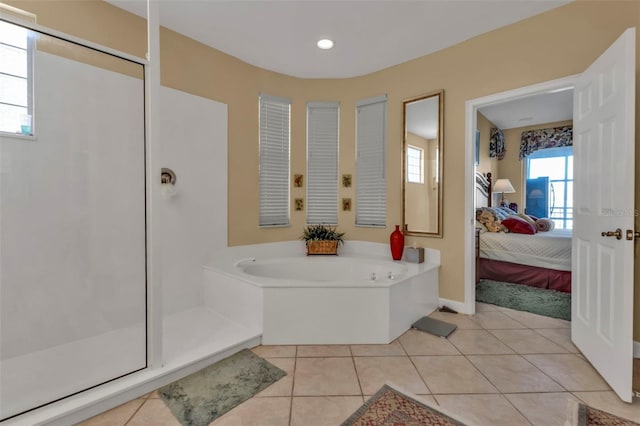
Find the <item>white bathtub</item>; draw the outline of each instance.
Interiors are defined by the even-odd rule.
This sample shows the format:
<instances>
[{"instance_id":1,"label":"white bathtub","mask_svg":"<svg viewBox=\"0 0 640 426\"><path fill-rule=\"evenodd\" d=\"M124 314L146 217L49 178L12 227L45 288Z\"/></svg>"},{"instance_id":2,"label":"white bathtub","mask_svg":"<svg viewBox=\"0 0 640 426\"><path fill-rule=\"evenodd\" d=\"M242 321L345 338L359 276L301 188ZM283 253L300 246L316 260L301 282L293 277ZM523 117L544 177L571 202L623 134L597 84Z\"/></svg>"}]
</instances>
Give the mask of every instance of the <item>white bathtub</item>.
<instances>
[{"instance_id":1,"label":"white bathtub","mask_svg":"<svg viewBox=\"0 0 640 426\"><path fill-rule=\"evenodd\" d=\"M438 285L439 251L427 249L427 263L417 264L391 261L388 244L348 241L340 250L340 256L306 256L303 244L298 241L235 247L216 253L205 268L205 296L207 305L233 320L262 331L262 344L368 344L389 343L408 329L413 322L436 309L438 305Z\"/></svg>"},{"instance_id":2,"label":"white bathtub","mask_svg":"<svg viewBox=\"0 0 640 426\"><path fill-rule=\"evenodd\" d=\"M244 259L235 264L241 273L262 279L273 279L272 285L278 286L278 281L284 286L313 286L317 285L328 286L362 285L367 286L383 283L391 284L395 280L402 279L407 272L407 266L401 263L383 260L357 257L311 256L303 257L290 257L259 259L254 258Z\"/></svg>"}]
</instances>

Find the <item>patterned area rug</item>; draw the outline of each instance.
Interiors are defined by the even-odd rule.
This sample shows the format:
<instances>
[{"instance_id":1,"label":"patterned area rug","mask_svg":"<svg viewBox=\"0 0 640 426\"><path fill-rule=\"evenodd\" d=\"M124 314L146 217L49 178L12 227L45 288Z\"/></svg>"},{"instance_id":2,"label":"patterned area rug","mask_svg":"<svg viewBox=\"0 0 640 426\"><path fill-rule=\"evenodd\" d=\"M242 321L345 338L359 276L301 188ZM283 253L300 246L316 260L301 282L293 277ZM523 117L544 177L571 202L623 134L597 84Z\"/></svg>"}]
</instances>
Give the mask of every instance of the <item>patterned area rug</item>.
<instances>
[{"instance_id":1,"label":"patterned area rug","mask_svg":"<svg viewBox=\"0 0 640 426\"><path fill-rule=\"evenodd\" d=\"M465 425L435 409L413 399L384 384L384 386L374 395L367 402L342 424L342 426L420 426L426 425L443 426L461 426Z\"/></svg>"},{"instance_id":2,"label":"patterned area rug","mask_svg":"<svg viewBox=\"0 0 640 426\"><path fill-rule=\"evenodd\" d=\"M180 423L184 426L200 426L209 425L212 421L253 396L286 375L286 373L250 351L245 349L193 374L159 389L160 396Z\"/></svg>"},{"instance_id":3,"label":"patterned area rug","mask_svg":"<svg viewBox=\"0 0 640 426\"><path fill-rule=\"evenodd\" d=\"M588 406L584 404L577 404L577 409L576 414L572 416L566 424L572 426L640 426L638 423L614 415Z\"/></svg>"},{"instance_id":4,"label":"patterned area rug","mask_svg":"<svg viewBox=\"0 0 640 426\"><path fill-rule=\"evenodd\" d=\"M542 289L525 285L481 279L476 288L476 301L486 303L518 310L571 321L571 294L547 289Z\"/></svg>"}]
</instances>

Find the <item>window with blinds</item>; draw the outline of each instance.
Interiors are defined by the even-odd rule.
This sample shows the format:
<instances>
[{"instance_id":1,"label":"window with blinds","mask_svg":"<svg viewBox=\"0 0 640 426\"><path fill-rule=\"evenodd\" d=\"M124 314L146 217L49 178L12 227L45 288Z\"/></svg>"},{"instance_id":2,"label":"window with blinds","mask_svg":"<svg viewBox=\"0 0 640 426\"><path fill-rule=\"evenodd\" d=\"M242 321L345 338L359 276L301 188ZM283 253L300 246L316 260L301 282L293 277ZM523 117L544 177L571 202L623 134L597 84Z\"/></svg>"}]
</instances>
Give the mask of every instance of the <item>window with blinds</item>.
<instances>
[{"instance_id":1,"label":"window with blinds","mask_svg":"<svg viewBox=\"0 0 640 426\"><path fill-rule=\"evenodd\" d=\"M386 226L386 106L386 95L359 101L356 106L356 225L361 226L382 227Z\"/></svg>"},{"instance_id":2,"label":"window with blinds","mask_svg":"<svg viewBox=\"0 0 640 426\"><path fill-rule=\"evenodd\" d=\"M307 107L307 224L338 224L338 156L339 102L308 102Z\"/></svg>"},{"instance_id":3,"label":"window with blinds","mask_svg":"<svg viewBox=\"0 0 640 426\"><path fill-rule=\"evenodd\" d=\"M28 29L9 22L0 21L0 132L15 133L26 135L33 135L33 125L32 121L33 115L33 50L34 40ZM1 5L0 11L11 16L16 16L24 20L31 22L34 18L22 16L7 6Z\"/></svg>"},{"instance_id":4,"label":"window with blinds","mask_svg":"<svg viewBox=\"0 0 640 426\"><path fill-rule=\"evenodd\" d=\"M290 109L291 103L290 99L261 94L259 100L259 120L260 124L259 143L260 152L259 165L259 223L260 227L281 226L287 226L290 222L289 212L290 138Z\"/></svg>"}]
</instances>

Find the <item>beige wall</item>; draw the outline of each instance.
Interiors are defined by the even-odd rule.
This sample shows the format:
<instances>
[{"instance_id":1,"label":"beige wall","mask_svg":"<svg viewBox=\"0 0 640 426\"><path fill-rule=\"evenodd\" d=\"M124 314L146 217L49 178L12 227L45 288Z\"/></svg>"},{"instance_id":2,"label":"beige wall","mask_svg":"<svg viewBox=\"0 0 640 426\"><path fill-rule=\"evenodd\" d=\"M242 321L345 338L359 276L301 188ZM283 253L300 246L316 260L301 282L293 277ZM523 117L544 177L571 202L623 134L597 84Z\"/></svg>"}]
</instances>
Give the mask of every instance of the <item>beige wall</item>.
<instances>
[{"instance_id":1,"label":"beige wall","mask_svg":"<svg viewBox=\"0 0 640 426\"><path fill-rule=\"evenodd\" d=\"M350 79L302 80L259 69L166 29L161 30L162 81L164 85L224 102L229 106L229 243L233 245L296 239L304 226L305 214L292 212L291 227L280 229L258 229L258 158L257 95L261 92L290 97L292 101L291 149L292 173L305 173L305 102L312 100L340 100L340 173L355 173L355 104L357 100L386 93L388 97L388 158L387 229L371 229L354 226L354 212L339 212L339 229L347 233L346 238L386 242L394 224L401 224L402 100L440 89L445 89L444 118L444 237L440 239L408 237L406 242L442 250L440 297L461 301L464 299L464 274L462 266L464 253L463 217L464 213L465 101L494 93L582 72L596 58L628 27L640 27L640 1L584 1L580 0L543 14L488 33L427 56L365 76ZM67 2L42 2L9 0L10 4L38 13L38 23L141 56L145 50L139 19L95 1ZM640 341L640 275L636 273L635 338ZM339 197L354 197L354 188L340 188ZM640 136L640 119L636 119L636 136ZM636 173L636 185L640 189L640 173ZM640 147L636 152L636 160L640 165ZM636 270L640 272L640 261L636 258ZM640 47L640 30L636 44ZM635 89L640 93L640 82Z\"/></svg>"},{"instance_id":2,"label":"beige wall","mask_svg":"<svg viewBox=\"0 0 640 426\"><path fill-rule=\"evenodd\" d=\"M480 133L480 148L479 163L476 167L476 171L483 172L486 176L486 173L492 173L492 179L495 180L497 175L497 158L491 158L489 155L489 151L490 129L497 126L488 120L485 116L478 112L477 117L477 129Z\"/></svg>"}]
</instances>

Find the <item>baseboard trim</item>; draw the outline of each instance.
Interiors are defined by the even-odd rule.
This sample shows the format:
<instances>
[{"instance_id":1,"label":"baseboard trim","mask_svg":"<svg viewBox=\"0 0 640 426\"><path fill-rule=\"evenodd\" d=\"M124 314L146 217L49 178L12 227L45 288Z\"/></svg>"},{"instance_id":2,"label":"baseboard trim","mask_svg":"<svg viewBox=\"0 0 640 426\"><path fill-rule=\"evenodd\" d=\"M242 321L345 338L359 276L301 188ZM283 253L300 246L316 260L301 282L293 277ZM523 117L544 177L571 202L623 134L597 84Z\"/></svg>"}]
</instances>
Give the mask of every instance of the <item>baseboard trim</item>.
<instances>
[{"instance_id":1,"label":"baseboard trim","mask_svg":"<svg viewBox=\"0 0 640 426\"><path fill-rule=\"evenodd\" d=\"M464 302L461 302L447 299L443 298L439 298L439 307L445 306L454 310L459 313L469 313L465 311L465 306Z\"/></svg>"},{"instance_id":2,"label":"baseboard trim","mask_svg":"<svg viewBox=\"0 0 640 426\"><path fill-rule=\"evenodd\" d=\"M633 354L634 358L640 358L640 341L634 341L633 344Z\"/></svg>"}]
</instances>

